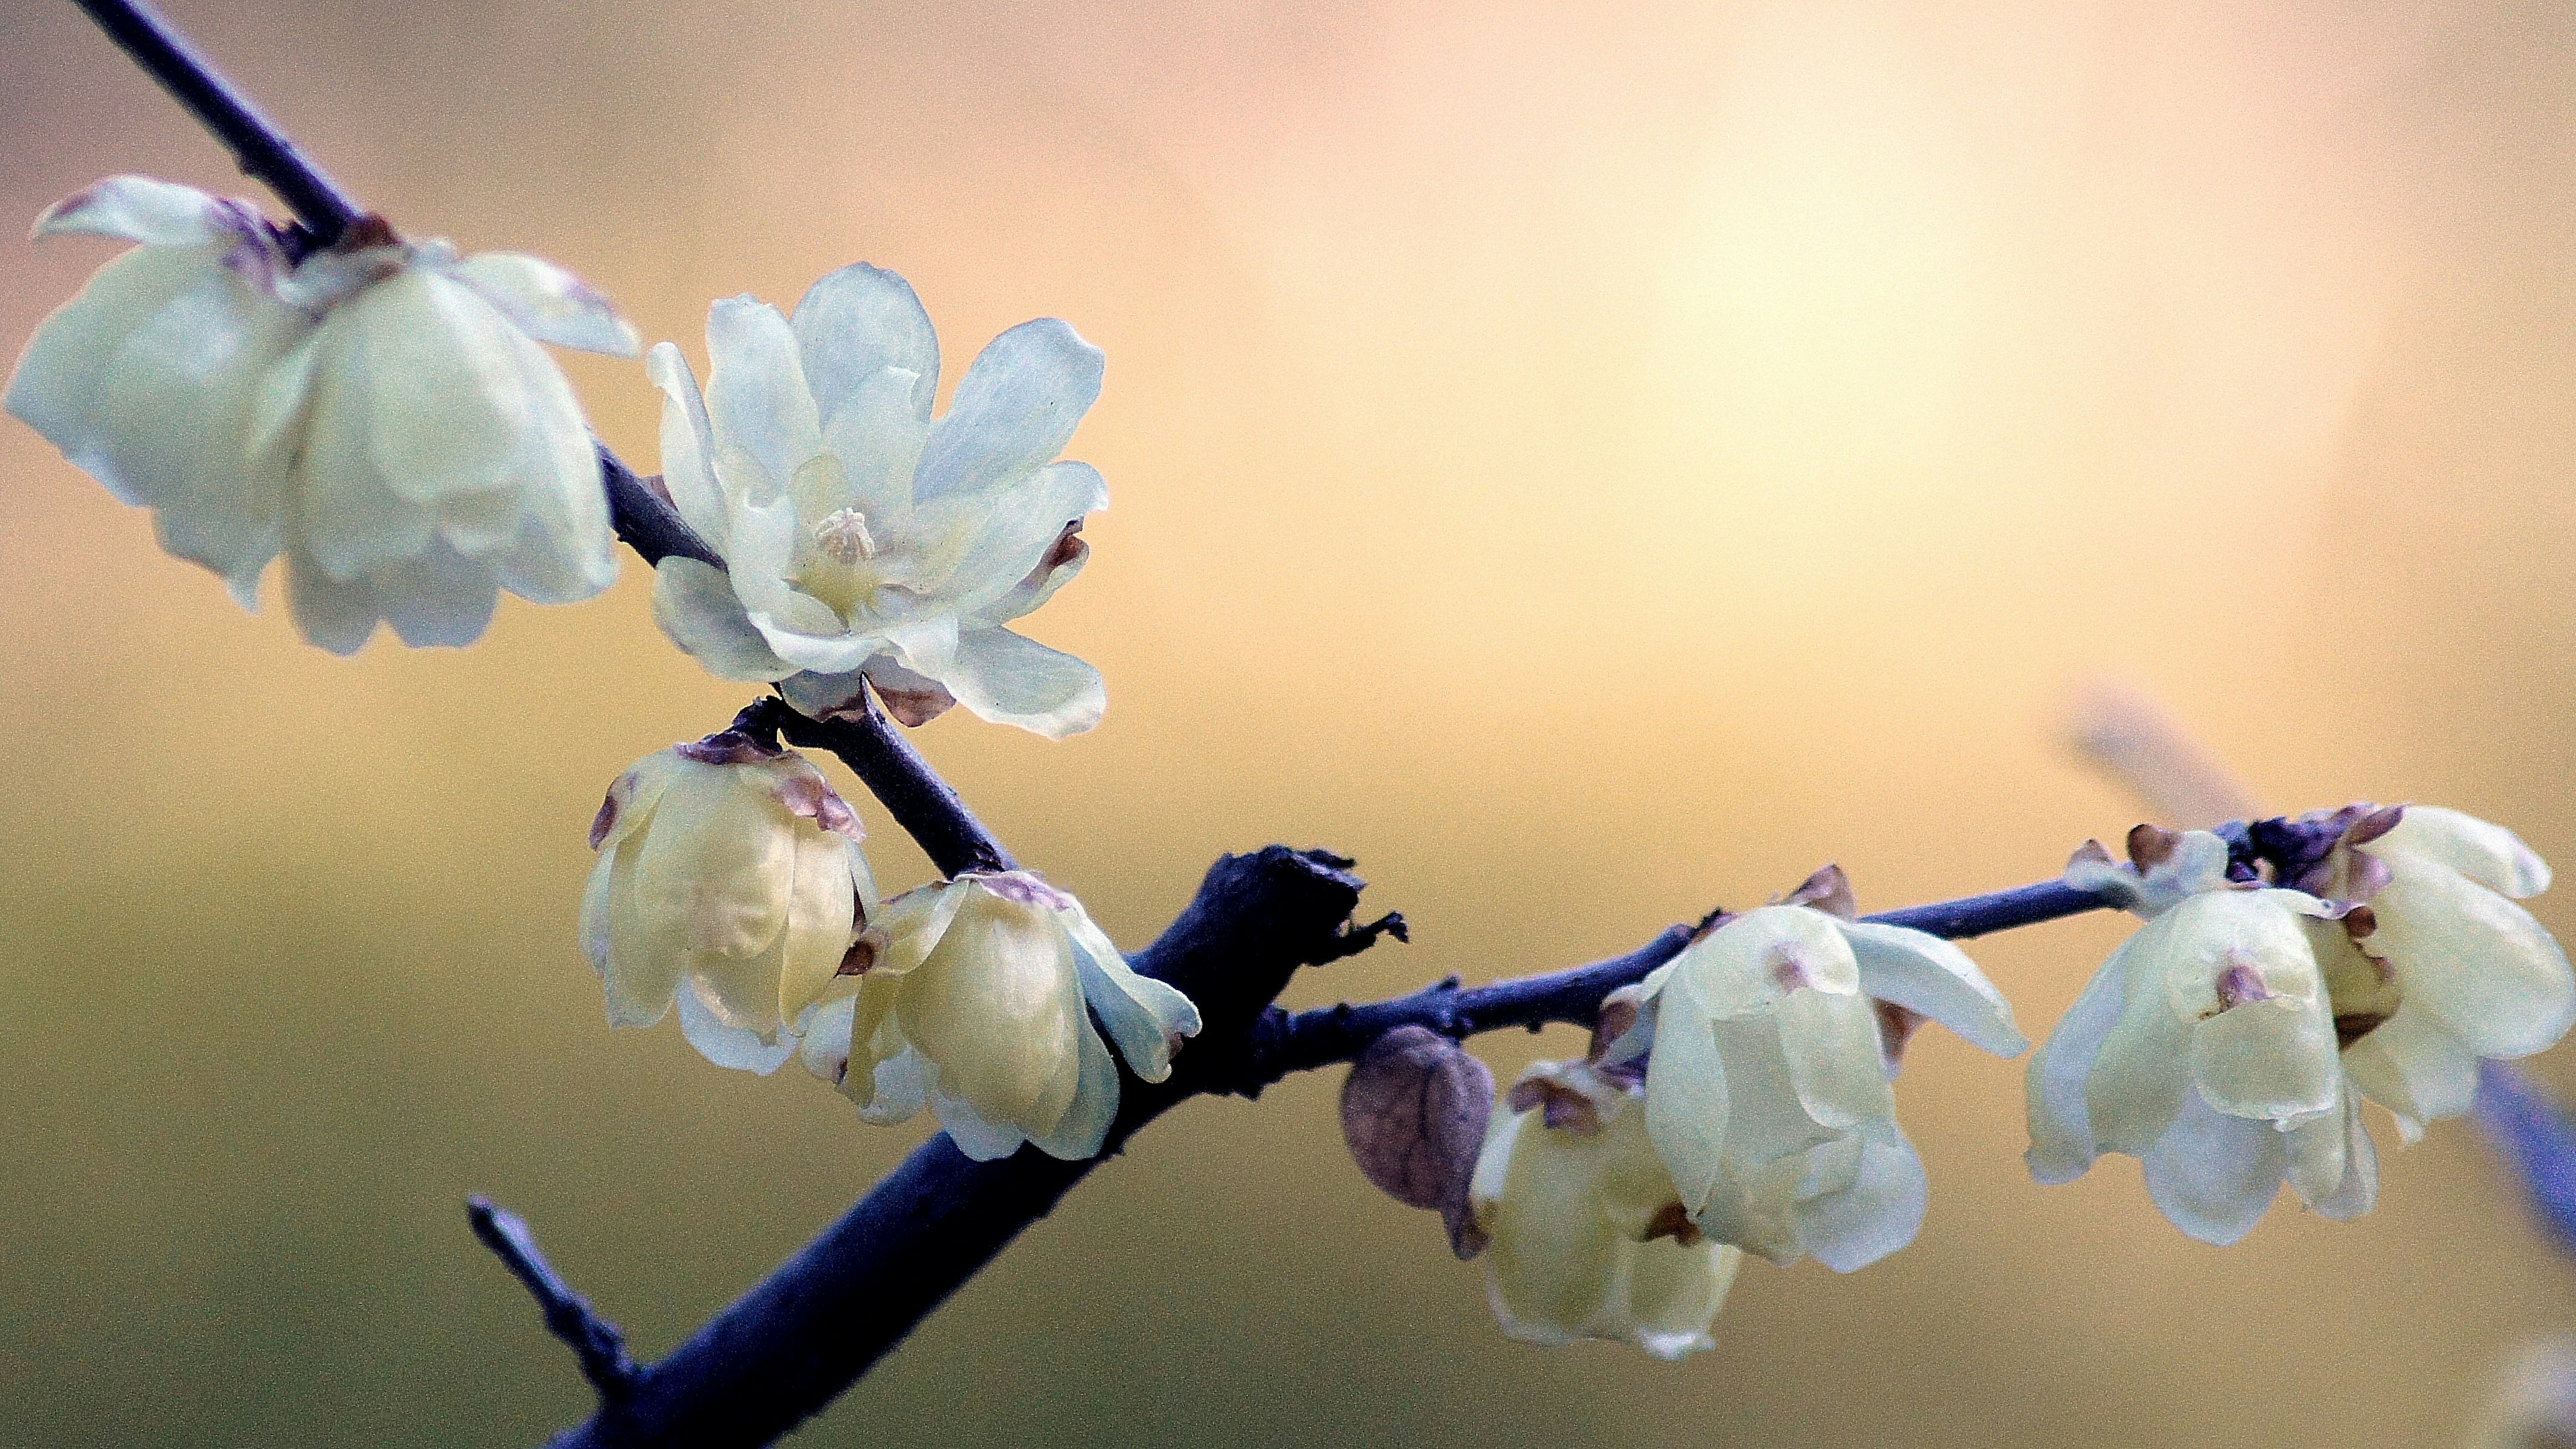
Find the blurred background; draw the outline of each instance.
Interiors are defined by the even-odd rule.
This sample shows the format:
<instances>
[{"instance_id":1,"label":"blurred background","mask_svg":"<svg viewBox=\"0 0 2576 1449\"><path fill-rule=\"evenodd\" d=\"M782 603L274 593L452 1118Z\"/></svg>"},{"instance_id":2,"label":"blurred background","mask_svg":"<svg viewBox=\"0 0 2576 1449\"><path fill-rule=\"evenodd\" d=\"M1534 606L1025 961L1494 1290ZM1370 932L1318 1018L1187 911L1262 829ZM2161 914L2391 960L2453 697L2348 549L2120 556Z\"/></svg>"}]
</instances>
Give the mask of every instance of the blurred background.
<instances>
[{"instance_id":1,"label":"blurred background","mask_svg":"<svg viewBox=\"0 0 2576 1449\"><path fill-rule=\"evenodd\" d=\"M862 258L905 272L941 327L952 380L999 329L1053 313L1108 350L1109 387L1072 448L1112 482L1091 568L1031 631L1102 666L1114 705L1098 732L1059 746L953 714L918 740L1025 860L1079 893L1122 943L1149 940L1217 853L1281 840L1348 851L1416 938L1311 975L1299 1004L1531 971L1619 952L1712 905L1756 903L1837 859L1873 908L2031 882L2138 812L2060 743L2080 684L2117 677L2159 698L2279 809L2422 798L2508 822L2563 865L2576 860L2576 407L2576 11L2559 4L1449 0L660 4L173 0L169 10L346 184L408 231L561 259L699 361L708 300L745 291L786 305L823 271ZM21 425L0 427L0 1440L15 1444L531 1444L588 1408L570 1357L463 1223L468 1191L508 1203L643 1355L659 1354L848 1205L925 1130L864 1128L830 1091L708 1068L671 1026L611 1035L573 929L591 811L630 759L721 725L749 693L708 679L654 631L643 569L586 607L505 606L478 648L332 659L295 641L277 595L253 618ZM2575 1284L2464 1123L2385 1156L2382 1207L2344 1226L2283 1206L2237 1249L2192 1244L2155 1217L2126 1158L2049 1190L2024 1175L2020 1069L1928 1032L1901 1087L1934 1187L1921 1242L1860 1276L1747 1265L1707 1355L1670 1367L1603 1344L1547 1352L1503 1341L1435 1223L1366 1189L1339 1147L1332 1075L1186 1109L1147 1132L808 1431L810 1444L1617 1443L2449 1445L2517 1342L2576 1320ZM50 200L120 170L248 191L219 152L66 3L0 0L0 350L12 350L113 248L14 236ZM1996 939L1978 954L2039 1035L2120 933L2096 919ZM659 400L634 364L567 359L603 434L649 471ZM1571 1032L1478 1044L1498 1072L1579 1048ZM889 889L928 868L862 799Z\"/></svg>"}]
</instances>

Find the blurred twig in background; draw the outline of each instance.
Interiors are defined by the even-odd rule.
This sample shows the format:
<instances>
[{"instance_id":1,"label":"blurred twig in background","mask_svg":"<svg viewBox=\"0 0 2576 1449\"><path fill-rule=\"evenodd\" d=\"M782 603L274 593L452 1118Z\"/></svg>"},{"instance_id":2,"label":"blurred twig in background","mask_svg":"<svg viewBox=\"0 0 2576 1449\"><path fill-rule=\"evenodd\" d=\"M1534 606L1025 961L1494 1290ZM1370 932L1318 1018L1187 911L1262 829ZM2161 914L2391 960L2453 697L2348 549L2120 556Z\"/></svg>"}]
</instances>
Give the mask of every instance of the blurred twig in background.
<instances>
[{"instance_id":1,"label":"blurred twig in background","mask_svg":"<svg viewBox=\"0 0 2576 1449\"><path fill-rule=\"evenodd\" d=\"M2130 687L2107 682L2094 685L2081 696L2066 722L2067 735L2079 757L2131 793L2165 824L2178 828L2209 828L2228 821L2251 819L2261 812L2253 793L2152 698Z\"/></svg>"}]
</instances>

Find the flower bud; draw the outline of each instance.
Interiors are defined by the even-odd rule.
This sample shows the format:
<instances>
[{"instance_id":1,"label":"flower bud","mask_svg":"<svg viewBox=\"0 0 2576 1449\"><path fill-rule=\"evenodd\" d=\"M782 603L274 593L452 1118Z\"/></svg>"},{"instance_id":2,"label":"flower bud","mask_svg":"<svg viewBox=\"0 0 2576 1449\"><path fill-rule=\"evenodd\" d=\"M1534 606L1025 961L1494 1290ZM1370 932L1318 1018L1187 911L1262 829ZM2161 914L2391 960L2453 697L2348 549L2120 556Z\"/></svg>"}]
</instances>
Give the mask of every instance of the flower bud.
<instances>
[{"instance_id":1,"label":"flower bud","mask_svg":"<svg viewBox=\"0 0 2576 1449\"><path fill-rule=\"evenodd\" d=\"M866 955L881 937L869 929L878 908L855 814L803 756L727 731L641 759L611 787L590 835L598 856L583 903L582 938L605 986L611 1025L651 1026L677 1005L691 1043L716 1064L767 1072L794 1050L799 1018L831 988L846 962Z\"/></svg>"},{"instance_id":2,"label":"flower bud","mask_svg":"<svg viewBox=\"0 0 2576 1449\"><path fill-rule=\"evenodd\" d=\"M1705 1238L1692 1227L1647 1130L1645 1105L1632 1081L1582 1065L1541 1062L1531 1065L1493 1116L1471 1180L1470 1201L1485 1242L1486 1284L1492 1310L1505 1335L1526 1342L1557 1346L1583 1337L1625 1341L1667 1361L1713 1347L1709 1331L1741 1260L1739 1250Z\"/></svg>"},{"instance_id":3,"label":"flower bud","mask_svg":"<svg viewBox=\"0 0 2576 1449\"><path fill-rule=\"evenodd\" d=\"M1094 1012L1132 1072L1148 1082L1166 1078L1179 1041L1199 1031L1199 1012L1180 991L1134 972L1074 898L1025 871L965 874L906 892L884 908L887 947L862 974L846 1032L819 1008L813 1034L829 1031L847 1047L809 1047L808 1065L834 1076L870 1122L901 1122L928 1104L960 1150L978 1161L1007 1156L1026 1141L1066 1161L1097 1155L1117 1109L1120 1092L1117 1067L1092 1020Z\"/></svg>"},{"instance_id":4,"label":"flower bud","mask_svg":"<svg viewBox=\"0 0 2576 1449\"><path fill-rule=\"evenodd\" d=\"M2140 1157L2151 1200L2183 1232L2214 1244L2231 1243L2251 1231L2286 1178L2307 1204L2329 1218L2357 1217L2376 1201L2376 1159L2339 1057L2335 1001L2312 944L2311 925L2342 932L2347 909L2303 893L2230 878L2226 843L2210 832L2171 833L2144 826L2131 834L2132 865L2123 870L2092 842L2069 863L2068 883L2122 900L2148 920L2102 967L2031 1064L2027 1079L2031 1172L2042 1182L2070 1181L2106 1150Z\"/></svg>"},{"instance_id":5,"label":"flower bud","mask_svg":"<svg viewBox=\"0 0 2576 1449\"><path fill-rule=\"evenodd\" d=\"M5 405L126 502L153 507L164 548L216 571L247 608L271 559L287 555L290 608L307 640L338 653L354 652L383 620L409 645L463 645L482 635L501 587L542 604L589 598L614 580L613 541L595 448L570 387L539 341L632 357L637 339L602 298L550 263L507 253L460 259L446 241L402 242L379 218L364 218L331 247L294 259L254 205L130 175L107 180L47 211L38 233L88 233L139 242L38 328L10 381Z\"/></svg>"},{"instance_id":6,"label":"flower bud","mask_svg":"<svg viewBox=\"0 0 2576 1449\"><path fill-rule=\"evenodd\" d=\"M1723 919L1657 972L1605 1002L1604 1020L1620 1027L1600 1049L1605 1066L1631 1061L1650 1051L1644 1086L1648 1130L1698 1231L1787 1265L1808 1253L1840 1272L1862 1267L1909 1243L1920 1226L1927 1190L1921 1161L1897 1124L1891 1078L1907 1033L1919 1019L1937 1020L1982 1049L2011 1056L2026 1046L2002 997L1958 947L1920 931L1848 919L1849 889L1829 867L1786 903Z\"/></svg>"}]
</instances>

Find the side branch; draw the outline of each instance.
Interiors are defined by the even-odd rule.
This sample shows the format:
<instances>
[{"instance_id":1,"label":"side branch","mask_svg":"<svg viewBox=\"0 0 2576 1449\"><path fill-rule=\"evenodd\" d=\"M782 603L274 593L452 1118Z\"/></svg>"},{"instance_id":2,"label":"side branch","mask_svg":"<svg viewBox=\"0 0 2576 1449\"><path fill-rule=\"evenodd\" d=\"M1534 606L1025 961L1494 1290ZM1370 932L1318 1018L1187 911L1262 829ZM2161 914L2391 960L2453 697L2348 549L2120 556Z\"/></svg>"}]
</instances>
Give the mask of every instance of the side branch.
<instances>
[{"instance_id":1,"label":"side branch","mask_svg":"<svg viewBox=\"0 0 2576 1449\"><path fill-rule=\"evenodd\" d=\"M547 1329L573 1349L583 1373L605 1402L616 1401L632 1391L642 1374L628 1354L620 1330L599 1317L549 1264L522 1218L477 1195L468 1200L469 1223L477 1239L491 1250L539 1303Z\"/></svg>"},{"instance_id":2,"label":"side branch","mask_svg":"<svg viewBox=\"0 0 2576 1449\"><path fill-rule=\"evenodd\" d=\"M892 724L869 691L864 688L840 718L819 721L798 712L781 699L767 696L742 711L733 726L764 737L772 733L799 747L826 749L844 761L886 808L889 814L921 847L942 874L951 877L969 871L995 872L1018 869L1014 858Z\"/></svg>"},{"instance_id":3,"label":"side branch","mask_svg":"<svg viewBox=\"0 0 2576 1449\"><path fill-rule=\"evenodd\" d=\"M75 0L94 22L230 151L244 172L266 185L288 205L301 223L300 241L308 248L327 246L361 216L363 209L319 168L152 8L135 0Z\"/></svg>"}]
</instances>

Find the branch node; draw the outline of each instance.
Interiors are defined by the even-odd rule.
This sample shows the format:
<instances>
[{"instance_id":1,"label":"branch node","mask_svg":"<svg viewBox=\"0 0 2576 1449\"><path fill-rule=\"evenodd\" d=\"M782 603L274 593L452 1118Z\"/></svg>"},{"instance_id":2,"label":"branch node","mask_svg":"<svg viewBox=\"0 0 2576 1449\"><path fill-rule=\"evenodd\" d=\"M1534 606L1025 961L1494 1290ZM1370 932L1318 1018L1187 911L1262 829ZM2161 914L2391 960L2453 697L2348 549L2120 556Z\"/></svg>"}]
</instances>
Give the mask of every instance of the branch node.
<instances>
[{"instance_id":1,"label":"branch node","mask_svg":"<svg viewBox=\"0 0 2576 1449\"><path fill-rule=\"evenodd\" d=\"M646 1372L629 1357L621 1331L598 1316L547 1261L523 1219L478 1194L468 1199L468 1219L475 1237L492 1252L539 1303L548 1330L574 1350L582 1372L606 1404L621 1401L638 1389Z\"/></svg>"},{"instance_id":2,"label":"branch node","mask_svg":"<svg viewBox=\"0 0 2576 1449\"><path fill-rule=\"evenodd\" d=\"M1410 943L1409 928L1401 912L1390 912L1374 922L1349 928L1337 935L1327 949L1314 964L1320 965L1354 956L1372 947L1380 938L1390 936L1400 942ZM1308 852L1310 858L1323 858L1338 870L1355 863L1344 858L1322 856L1316 852Z\"/></svg>"}]
</instances>

